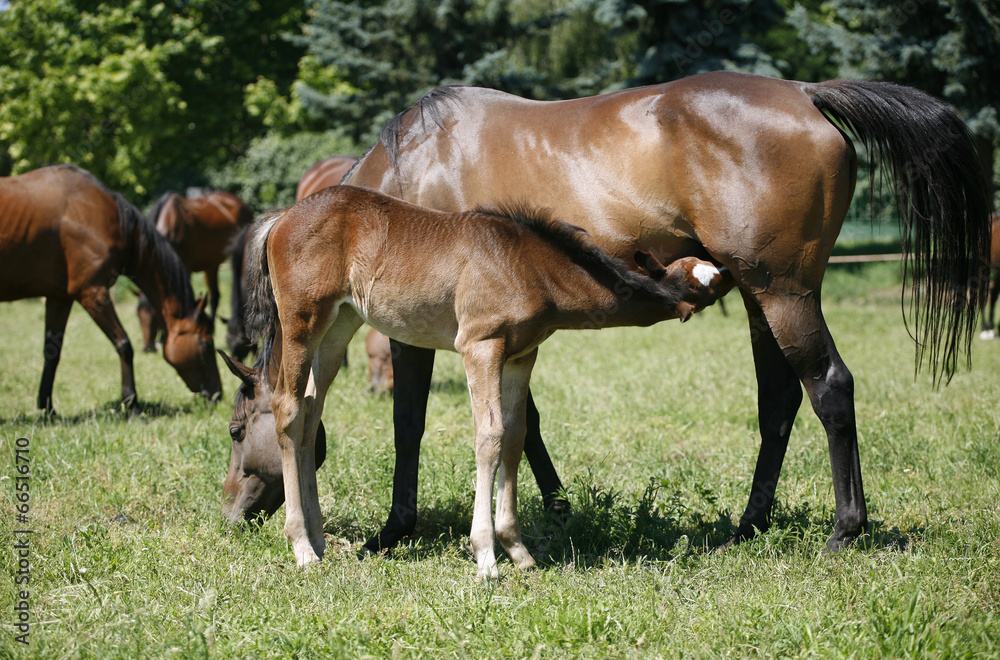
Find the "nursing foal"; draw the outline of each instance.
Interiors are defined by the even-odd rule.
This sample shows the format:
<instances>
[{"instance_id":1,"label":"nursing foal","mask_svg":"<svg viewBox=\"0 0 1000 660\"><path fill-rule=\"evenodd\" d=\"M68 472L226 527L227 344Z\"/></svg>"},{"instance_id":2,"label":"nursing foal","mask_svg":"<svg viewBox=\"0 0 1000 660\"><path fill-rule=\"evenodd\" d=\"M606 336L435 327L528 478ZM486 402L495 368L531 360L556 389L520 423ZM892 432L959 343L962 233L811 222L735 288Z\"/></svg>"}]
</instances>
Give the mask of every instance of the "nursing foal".
<instances>
[{"instance_id":1,"label":"nursing foal","mask_svg":"<svg viewBox=\"0 0 1000 660\"><path fill-rule=\"evenodd\" d=\"M533 567L534 561L522 542L516 507L516 474L524 443L527 386L539 344L558 329L650 324L675 317L683 320L716 300L722 276L714 265L691 257L663 266L647 253L636 253L635 260L649 275L638 273L594 247L581 229L548 218L546 213L513 206L451 214L428 210L359 187L339 186L323 190L288 209L267 214L257 223L250 241L248 323L259 334L280 337L281 359L272 404L281 453L286 499L285 531L300 566L319 561L325 548L316 482L314 444L327 391L337 374L349 340L364 323L409 345L456 351L462 356L473 408L477 472L474 511L470 538L480 577L497 577L492 514L493 483L498 478L496 535L518 568Z\"/></svg>"}]
</instances>

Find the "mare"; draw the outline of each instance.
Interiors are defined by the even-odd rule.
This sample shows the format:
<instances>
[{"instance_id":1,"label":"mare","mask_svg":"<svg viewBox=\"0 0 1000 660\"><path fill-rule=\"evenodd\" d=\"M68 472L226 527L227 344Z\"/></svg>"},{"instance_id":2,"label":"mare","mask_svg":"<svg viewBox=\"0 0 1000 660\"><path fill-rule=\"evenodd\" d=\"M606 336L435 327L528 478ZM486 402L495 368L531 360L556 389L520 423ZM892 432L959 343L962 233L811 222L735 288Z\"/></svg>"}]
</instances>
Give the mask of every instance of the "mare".
<instances>
[{"instance_id":1,"label":"mare","mask_svg":"<svg viewBox=\"0 0 1000 660\"><path fill-rule=\"evenodd\" d=\"M327 392L338 372L349 341L363 323L411 345L459 352L466 370L474 418L477 473L471 539L480 577L497 577L492 509L494 480L498 482L496 535L519 569L535 565L522 540L517 516L516 476L526 429L526 391L538 345L558 329L645 325L672 318L685 319L716 300L723 276L714 265L689 256L665 268L646 252L633 256L649 275L640 274L592 245L581 229L551 219L548 214L515 205L452 214L429 210L365 189L344 185L327 188L286 209L265 215L255 226L248 255L252 290L248 299L248 325L263 337L274 336L282 351L271 406L281 452L286 505L285 532L300 567L321 560L325 545L316 482L316 439Z\"/></svg>"},{"instance_id":2,"label":"mare","mask_svg":"<svg viewBox=\"0 0 1000 660\"><path fill-rule=\"evenodd\" d=\"M209 293L210 315L213 320L216 316L220 298L218 282L218 267L229 254L229 247L242 227L249 225L253 219L253 214L249 207L237 197L227 192L211 191L199 197L189 199L175 192L166 192L154 203L149 215L160 233L164 235L177 252L189 273L204 271ZM161 326L158 319L150 326L143 321L143 310L144 300L140 299L140 322L143 328L144 350L150 352L155 351L155 338Z\"/></svg>"},{"instance_id":3,"label":"mare","mask_svg":"<svg viewBox=\"0 0 1000 660\"><path fill-rule=\"evenodd\" d=\"M690 254L727 266L747 308L758 390L760 448L747 505L725 548L767 530L790 433L805 392L827 434L836 504L835 524L827 549L837 552L867 530L868 518L859 458L853 377L837 350L821 309L821 286L828 260L854 193L857 174L856 138L892 186L898 203L912 303L904 317L916 343L915 365L929 361L933 380L949 379L969 349L986 286L980 270L987 257L990 199L968 128L946 104L916 89L883 82L833 80L814 84L727 72L717 72L587 98L547 102L527 100L495 90L471 87L448 87L435 90L392 120L344 182L376 190L424 207L453 212L517 197L586 229L599 247L624 260L639 250L651 251L663 264ZM393 340L394 419L397 456L391 512L383 529L365 545L369 551L390 548L413 529L416 520L417 468L434 352ZM547 502L560 483L542 442L531 396L525 450Z\"/></svg>"},{"instance_id":4,"label":"mare","mask_svg":"<svg viewBox=\"0 0 1000 660\"><path fill-rule=\"evenodd\" d=\"M981 335L981 339L991 339L995 337L995 333L993 324L995 316L995 308L997 300L1000 295L1000 212L996 212L991 217L991 245L989 263L989 269L991 277L991 283L989 291L989 303L988 310L984 314Z\"/></svg>"},{"instance_id":5,"label":"mare","mask_svg":"<svg viewBox=\"0 0 1000 660\"><path fill-rule=\"evenodd\" d=\"M358 161L358 158L352 156L338 155L321 160L309 168L300 180L297 187L295 200L299 201L321 189L339 184L343 178Z\"/></svg>"},{"instance_id":6,"label":"mare","mask_svg":"<svg viewBox=\"0 0 1000 660\"><path fill-rule=\"evenodd\" d=\"M108 189L90 173L73 165L58 165L39 169L22 175L0 179L0 301L46 296L44 364L37 406L52 413L52 389L67 320L74 300L80 303L114 345L121 361L122 401L137 411L132 346L115 312L109 290L120 274L129 277L146 293L165 320L167 334L163 354L191 391L216 401L222 393L214 352L211 321L204 312L205 299L195 301L186 270L174 251L136 207L118 193Z\"/></svg>"},{"instance_id":7,"label":"mare","mask_svg":"<svg viewBox=\"0 0 1000 660\"><path fill-rule=\"evenodd\" d=\"M241 229L230 245L228 252L233 273L231 295L231 313L227 322L227 344L234 357L241 362L252 352L256 350L256 345L246 335L244 316L245 264L244 255L249 224ZM340 155L327 158L316 163L307 170L297 185L296 202L326 187L339 184L344 175L358 162L356 157Z\"/></svg>"}]
</instances>

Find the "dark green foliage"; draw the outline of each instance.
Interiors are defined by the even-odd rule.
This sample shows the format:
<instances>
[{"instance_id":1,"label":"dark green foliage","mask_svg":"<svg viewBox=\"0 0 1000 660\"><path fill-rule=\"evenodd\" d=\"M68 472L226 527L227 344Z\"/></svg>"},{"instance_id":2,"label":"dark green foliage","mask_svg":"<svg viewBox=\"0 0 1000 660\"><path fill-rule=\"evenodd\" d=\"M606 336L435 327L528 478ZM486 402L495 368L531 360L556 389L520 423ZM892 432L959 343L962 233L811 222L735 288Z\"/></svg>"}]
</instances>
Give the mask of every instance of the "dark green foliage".
<instances>
[{"instance_id":1,"label":"dark green foliage","mask_svg":"<svg viewBox=\"0 0 1000 660\"><path fill-rule=\"evenodd\" d=\"M318 161L333 155L361 155L361 150L348 138L334 132L320 133L303 132L287 137L283 137L275 133L253 140L243 156L207 173L210 185L215 188L231 191L242 199L257 212L289 206L294 203L297 184L306 171Z\"/></svg>"},{"instance_id":2,"label":"dark green foliage","mask_svg":"<svg viewBox=\"0 0 1000 660\"><path fill-rule=\"evenodd\" d=\"M264 124L243 110L244 88L262 75L287 89L296 75L299 49L278 36L299 23L303 3L286 1L271 3L197 0L174 6L139 2L110 5L80 0L22 0L0 14L0 145L4 145L15 174L56 162L74 162L90 170L109 185L140 197L152 197L166 180L172 184L197 175L197 169L236 156Z\"/></svg>"}]
</instances>

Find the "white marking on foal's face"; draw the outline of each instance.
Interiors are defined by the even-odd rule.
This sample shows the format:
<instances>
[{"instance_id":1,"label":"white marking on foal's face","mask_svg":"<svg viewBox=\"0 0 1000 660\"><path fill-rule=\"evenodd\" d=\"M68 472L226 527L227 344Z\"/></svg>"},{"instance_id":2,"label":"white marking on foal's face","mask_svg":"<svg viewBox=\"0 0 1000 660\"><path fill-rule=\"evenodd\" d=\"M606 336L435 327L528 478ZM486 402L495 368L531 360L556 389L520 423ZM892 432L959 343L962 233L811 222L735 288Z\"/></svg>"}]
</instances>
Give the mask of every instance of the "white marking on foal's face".
<instances>
[{"instance_id":1,"label":"white marking on foal's face","mask_svg":"<svg viewBox=\"0 0 1000 660\"><path fill-rule=\"evenodd\" d=\"M692 274L703 286L708 287L715 276L720 274L720 271L712 265L698 264L691 270Z\"/></svg>"}]
</instances>

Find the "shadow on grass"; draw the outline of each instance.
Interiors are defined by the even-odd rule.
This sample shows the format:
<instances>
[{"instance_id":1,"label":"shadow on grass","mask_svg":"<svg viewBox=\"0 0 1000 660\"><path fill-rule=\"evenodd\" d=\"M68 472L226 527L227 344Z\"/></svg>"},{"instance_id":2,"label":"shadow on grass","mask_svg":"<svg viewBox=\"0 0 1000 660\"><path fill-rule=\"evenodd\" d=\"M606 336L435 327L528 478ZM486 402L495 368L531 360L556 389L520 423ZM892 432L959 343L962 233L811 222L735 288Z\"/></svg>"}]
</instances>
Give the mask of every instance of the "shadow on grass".
<instances>
[{"instance_id":1,"label":"shadow on grass","mask_svg":"<svg viewBox=\"0 0 1000 660\"><path fill-rule=\"evenodd\" d=\"M138 412L131 411L118 399L97 406L89 411L84 411L69 415L63 415L57 412L50 414L40 410L30 413L19 412L11 417L0 417L0 425L14 424L48 426L75 425L90 421L107 422L129 420L138 420L185 415L205 410L212 404L194 399L189 403L178 405L168 404L161 401L151 402L140 402Z\"/></svg>"}]
</instances>

